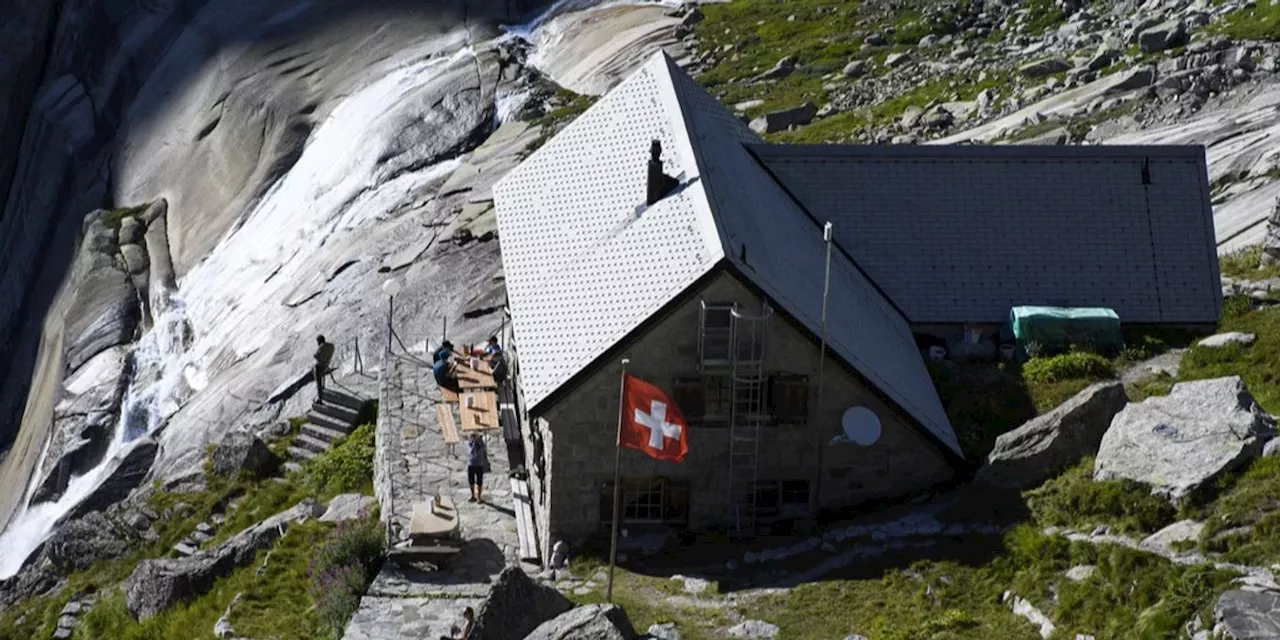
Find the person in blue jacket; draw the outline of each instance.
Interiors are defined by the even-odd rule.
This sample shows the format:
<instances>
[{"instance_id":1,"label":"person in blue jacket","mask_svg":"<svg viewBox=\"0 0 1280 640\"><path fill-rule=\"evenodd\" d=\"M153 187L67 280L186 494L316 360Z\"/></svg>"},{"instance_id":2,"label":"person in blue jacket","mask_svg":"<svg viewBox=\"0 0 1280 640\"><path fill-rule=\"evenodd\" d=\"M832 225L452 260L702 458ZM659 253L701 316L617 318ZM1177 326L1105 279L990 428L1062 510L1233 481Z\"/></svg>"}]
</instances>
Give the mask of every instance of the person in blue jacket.
<instances>
[{"instance_id":1,"label":"person in blue jacket","mask_svg":"<svg viewBox=\"0 0 1280 640\"><path fill-rule=\"evenodd\" d=\"M433 355L433 373L436 381L442 389L446 388L456 392L458 388L456 367L452 361L454 353L452 343L446 339L441 346Z\"/></svg>"}]
</instances>

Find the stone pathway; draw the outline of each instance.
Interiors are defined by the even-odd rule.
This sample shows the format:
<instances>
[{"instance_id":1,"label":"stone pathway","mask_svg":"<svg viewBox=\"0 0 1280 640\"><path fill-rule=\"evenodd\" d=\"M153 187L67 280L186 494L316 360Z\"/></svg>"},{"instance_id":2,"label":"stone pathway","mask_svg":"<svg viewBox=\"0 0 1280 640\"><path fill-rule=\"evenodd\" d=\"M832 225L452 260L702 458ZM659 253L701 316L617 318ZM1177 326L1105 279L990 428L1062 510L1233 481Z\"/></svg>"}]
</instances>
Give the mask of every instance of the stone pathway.
<instances>
[{"instance_id":1,"label":"stone pathway","mask_svg":"<svg viewBox=\"0 0 1280 640\"><path fill-rule=\"evenodd\" d=\"M459 510L464 548L442 571L420 570L386 563L366 593L344 636L345 640L383 640L437 638L450 634L450 626L462 624L462 612L466 606L478 607L487 594L489 585L507 564L519 564L516 525L508 474L509 467L505 443L496 431L487 437L492 470L485 477L485 504L468 503L465 443L459 443L452 452L445 442L436 416L440 395L428 362L394 354L386 367L380 397L375 475L375 491L381 504L384 521L389 521L393 544L406 538L413 503L426 500L437 491L453 499Z\"/></svg>"}]
</instances>

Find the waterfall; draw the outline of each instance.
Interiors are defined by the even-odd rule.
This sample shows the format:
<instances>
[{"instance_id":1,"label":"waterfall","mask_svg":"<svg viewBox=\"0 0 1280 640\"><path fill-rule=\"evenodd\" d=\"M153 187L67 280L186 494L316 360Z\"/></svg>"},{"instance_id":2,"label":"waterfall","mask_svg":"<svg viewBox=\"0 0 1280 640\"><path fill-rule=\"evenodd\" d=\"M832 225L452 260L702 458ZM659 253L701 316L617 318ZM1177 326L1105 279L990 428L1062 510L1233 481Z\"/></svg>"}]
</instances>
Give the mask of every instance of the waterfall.
<instances>
[{"instance_id":1,"label":"waterfall","mask_svg":"<svg viewBox=\"0 0 1280 640\"><path fill-rule=\"evenodd\" d=\"M130 357L134 360L133 373L121 406L121 413L107 451L98 465L71 479L66 490L58 500L28 507L26 502L0 538L0 580L18 573L29 556L48 536L59 522L82 501L94 492L118 465L121 458L138 438L155 433L165 421L177 411L193 391L191 380L199 380L204 376L185 354L191 342L191 331L186 316L185 304L177 293L152 290L153 311L160 312L153 325L132 347ZM38 481L38 477L32 477L32 487Z\"/></svg>"}]
</instances>

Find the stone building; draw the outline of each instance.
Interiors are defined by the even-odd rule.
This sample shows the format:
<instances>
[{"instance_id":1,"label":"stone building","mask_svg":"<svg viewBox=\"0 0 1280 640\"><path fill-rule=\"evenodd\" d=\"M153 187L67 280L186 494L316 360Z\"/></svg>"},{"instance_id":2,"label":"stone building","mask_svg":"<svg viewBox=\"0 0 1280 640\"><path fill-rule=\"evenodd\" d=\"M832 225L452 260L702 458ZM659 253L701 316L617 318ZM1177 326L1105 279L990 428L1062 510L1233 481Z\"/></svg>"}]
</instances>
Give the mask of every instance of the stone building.
<instances>
[{"instance_id":1,"label":"stone building","mask_svg":"<svg viewBox=\"0 0 1280 640\"><path fill-rule=\"evenodd\" d=\"M669 392L690 422L688 455L682 464L656 461L632 450L622 451L622 520L630 528L717 528L743 533L869 500L897 496L948 481L967 464L920 353L917 332L999 322L1014 304L1110 305L1144 323L1203 324L1217 320L1217 266L1202 148L1163 148L972 150L921 147L912 149L767 145L664 55L658 53L504 178L494 189L512 328L511 352L539 548L544 560L557 539L580 540L609 526L621 367ZM996 202L982 189L1004 189L1010 201ZM823 222L835 220L833 239L826 242ZM1000 183L1038 179L1035 189ZM1036 229L1011 214L1034 221L1053 215ZM1152 196L1152 181L1174 193ZM1157 215L1169 229L1152 230Z\"/></svg>"}]
</instances>

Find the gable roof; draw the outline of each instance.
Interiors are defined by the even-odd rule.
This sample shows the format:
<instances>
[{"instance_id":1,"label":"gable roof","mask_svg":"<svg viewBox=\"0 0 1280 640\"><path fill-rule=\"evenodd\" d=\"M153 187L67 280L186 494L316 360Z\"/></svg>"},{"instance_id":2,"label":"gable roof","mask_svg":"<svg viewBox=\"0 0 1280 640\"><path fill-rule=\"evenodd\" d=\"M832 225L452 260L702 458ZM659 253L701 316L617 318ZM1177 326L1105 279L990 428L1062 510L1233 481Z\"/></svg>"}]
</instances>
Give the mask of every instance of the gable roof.
<instances>
[{"instance_id":1,"label":"gable roof","mask_svg":"<svg viewBox=\"0 0 1280 640\"><path fill-rule=\"evenodd\" d=\"M914 323L1005 322L1014 305L1110 306L1128 323L1212 324L1219 318L1221 292L1204 148L1199 146L914 146L758 145L751 147L772 174L816 216L833 223L834 236ZM1143 184L1144 166L1150 184Z\"/></svg>"},{"instance_id":2,"label":"gable roof","mask_svg":"<svg viewBox=\"0 0 1280 640\"><path fill-rule=\"evenodd\" d=\"M674 64L665 54L658 53L494 186L494 194L514 335L520 350L522 387L531 411L701 277L727 262L791 317L815 334L820 327L825 248L820 227L769 175L746 146L761 140ZM959 445L905 319L843 252L833 253L827 340L832 353L868 380L946 449L959 457ZM664 171L681 179L677 191L645 210L647 150L655 137L662 142Z\"/></svg>"}]
</instances>

